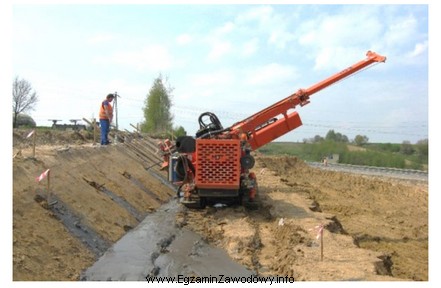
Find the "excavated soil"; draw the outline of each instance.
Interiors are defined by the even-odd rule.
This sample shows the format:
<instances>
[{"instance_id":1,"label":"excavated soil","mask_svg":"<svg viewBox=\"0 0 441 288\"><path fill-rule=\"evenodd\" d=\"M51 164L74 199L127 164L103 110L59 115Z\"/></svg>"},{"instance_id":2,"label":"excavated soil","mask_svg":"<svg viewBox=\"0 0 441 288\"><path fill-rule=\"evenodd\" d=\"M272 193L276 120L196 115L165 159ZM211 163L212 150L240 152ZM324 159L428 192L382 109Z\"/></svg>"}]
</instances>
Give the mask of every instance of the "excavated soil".
<instances>
[{"instance_id":1,"label":"excavated soil","mask_svg":"<svg viewBox=\"0 0 441 288\"><path fill-rule=\"evenodd\" d=\"M209 241L226 250L232 258L263 275L273 275L292 276L297 280L313 281L330 280L384 281L393 280L428 280L428 183L397 180L339 173L311 168L302 161L294 157L257 157L258 161L255 169L258 173L260 195L262 204L258 211L249 211L241 207L187 211L180 216L186 224L196 231L205 235ZM318 225L324 225L323 248L323 261L321 260L320 243L316 238Z\"/></svg>"},{"instance_id":2,"label":"excavated soil","mask_svg":"<svg viewBox=\"0 0 441 288\"><path fill-rule=\"evenodd\" d=\"M178 223L202 235L207 242L225 250L234 260L261 275L293 276L296 281L400 281L405 280L428 281L428 184L424 182L348 174L311 168L295 157L264 157L256 154L257 161L255 169L259 183L260 206L257 211L235 206L195 210L181 209L176 218ZM130 135L124 143L103 147L93 145L91 136L85 132L44 132L37 136L37 145L34 159L30 140L25 137L29 131L16 130L14 134L13 167L13 280L79 280L82 272L89 267L114 243L151 213L174 196L174 191L164 183L156 166L151 166L159 160L152 139ZM50 168L50 189L48 194L46 178L38 184L35 178ZM319 225L323 225L323 260L321 260L320 240L316 238Z\"/></svg>"}]
</instances>

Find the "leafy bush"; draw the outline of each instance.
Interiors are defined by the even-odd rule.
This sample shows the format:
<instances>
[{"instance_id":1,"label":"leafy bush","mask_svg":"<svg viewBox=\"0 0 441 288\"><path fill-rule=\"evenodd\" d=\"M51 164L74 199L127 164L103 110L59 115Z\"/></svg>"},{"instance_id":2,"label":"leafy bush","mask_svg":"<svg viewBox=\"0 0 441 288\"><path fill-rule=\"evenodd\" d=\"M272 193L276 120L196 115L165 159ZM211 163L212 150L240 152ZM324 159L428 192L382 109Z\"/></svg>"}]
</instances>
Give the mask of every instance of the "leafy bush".
<instances>
[{"instance_id":1,"label":"leafy bush","mask_svg":"<svg viewBox=\"0 0 441 288\"><path fill-rule=\"evenodd\" d=\"M21 113L17 115L17 124L16 122L17 127L25 127L34 128L36 127L36 123L31 116L30 116L26 114Z\"/></svg>"}]
</instances>

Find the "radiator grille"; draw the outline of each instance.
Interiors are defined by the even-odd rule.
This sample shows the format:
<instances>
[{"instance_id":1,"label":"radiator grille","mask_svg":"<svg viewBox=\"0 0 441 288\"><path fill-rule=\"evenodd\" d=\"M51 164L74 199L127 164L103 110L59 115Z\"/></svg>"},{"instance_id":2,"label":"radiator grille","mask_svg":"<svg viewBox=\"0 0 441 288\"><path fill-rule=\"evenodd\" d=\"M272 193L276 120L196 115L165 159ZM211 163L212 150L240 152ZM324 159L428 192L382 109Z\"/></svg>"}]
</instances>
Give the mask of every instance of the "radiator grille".
<instances>
[{"instance_id":1,"label":"radiator grille","mask_svg":"<svg viewBox=\"0 0 441 288\"><path fill-rule=\"evenodd\" d=\"M200 188L206 188L211 189L215 188L224 189L238 189L240 180L240 159L241 153L239 140L197 139L196 144L197 161L196 166L196 186Z\"/></svg>"}]
</instances>

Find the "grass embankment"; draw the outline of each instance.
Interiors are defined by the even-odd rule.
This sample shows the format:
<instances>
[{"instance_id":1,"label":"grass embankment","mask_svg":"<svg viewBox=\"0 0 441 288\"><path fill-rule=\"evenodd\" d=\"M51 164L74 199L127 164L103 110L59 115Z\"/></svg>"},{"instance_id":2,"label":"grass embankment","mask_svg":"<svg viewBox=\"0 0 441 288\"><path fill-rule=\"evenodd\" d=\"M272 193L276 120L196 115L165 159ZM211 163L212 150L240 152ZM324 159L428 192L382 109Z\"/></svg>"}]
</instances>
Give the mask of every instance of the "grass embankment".
<instances>
[{"instance_id":1,"label":"grass embankment","mask_svg":"<svg viewBox=\"0 0 441 288\"><path fill-rule=\"evenodd\" d=\"M306 161L321 161L326 156L330 156L338 154L338 163L357 165L410 169L423 170L427 170L428 164L428 157L421 154L415 145L413 153L409 155L402 153L401 144L383 143L373 143L367 144L362 147L355 146L347 143L328 141L321 141L323 142L311 143L277 142L270 143L259 149L258 151L264 154L271 155L289 155L296 156Z\"/></svg>"}]
</instances>

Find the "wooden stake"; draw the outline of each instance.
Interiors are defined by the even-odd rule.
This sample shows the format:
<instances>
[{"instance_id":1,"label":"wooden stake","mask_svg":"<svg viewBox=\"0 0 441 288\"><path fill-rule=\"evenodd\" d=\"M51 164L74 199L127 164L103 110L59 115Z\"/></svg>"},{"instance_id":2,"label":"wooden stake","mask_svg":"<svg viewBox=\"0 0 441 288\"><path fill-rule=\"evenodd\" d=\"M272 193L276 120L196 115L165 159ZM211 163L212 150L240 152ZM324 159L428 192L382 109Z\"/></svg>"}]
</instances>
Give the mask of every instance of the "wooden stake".
<instances>
[{"instance_id":1,"label":"wooden stake","mask_svg":"<svg viewBox=\"0 0 441 288\"><path fill-rule=\"evenodd\" d=\"M139 132L139 131L138 127L137 128L138 125L137 123L137 126L134 126L135 125L131 124L129 125L131 126L137 131L135 132Z\"/></svg>"},{"instance_id":2,"label":"wooden stake","mask_svg":"<svg viewBox=\"0 0 441 288\"><path fill-rule=\"evenodd\" d=\"M51 200L53 199L52 195L53 196L51 191L50 188L50 172L49 170L47 177L47 186L48 194L47 198L48 198L47 200L48 206L52 206L58 202L57 200Z\"/></svg>"},{"instance_id":3,"label":"wooden stake","mask_svg":"<svg viewBox=\"0 0 441 288\"><path fill-rule=\"evenodd\" d=\"M36 131L34 131L33 136L33 158L35 158L36 141Z\"/></svg>"},{"instance_id":4,"label":"wooden stake","mask_svg":"<svg viewBox=\"0 0 441 288\"><path fill-rule=\"evenodd\" d=\"M96 141L97 128L98 128L96 124L96 119L94 118L92 118L92 122L91 122L85 118L82 118L83 120L93 127L93 135L94 139L93 141L93 145L95 145Z\"/></svg>"},{"instance_id":5,"label":"wooden stake","mask_svg":"<svg viewBox=\"0 0 441 288\"><path fill-rule=\"evenodd\" d=\"M321 228L320 235L321 240L320 244L321 250L321 261L323 261L323 230L325 229Z\"/></svg>"},{"instance_id":6,"label":"wooden stake","mask_svg":"<svg viewBox=\"0 0 441 288\"><path fill-rule=\"evenodd\" d=\"M94 145L96 142L97 129L96 120L97 119L93 118L93 122L94 136Z\"/></svg>"},{"instance_id":7,"label":"wooden stake","mask_svg":"<svg viewBox=\"0 0 441 288\"><path fill-rule=\"evenodd\" d=\"M47 202L48 204L52 201L50 201L51 196L50 187L50 171L49 169L47 176Z\"/></svg>"}]
</instances>

